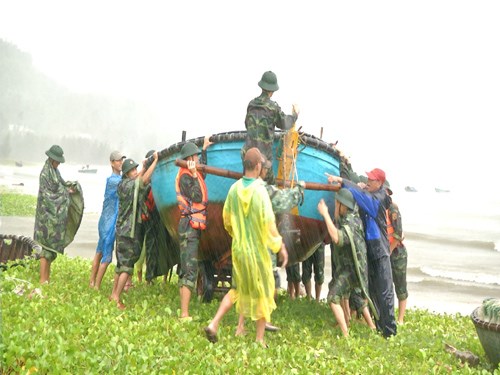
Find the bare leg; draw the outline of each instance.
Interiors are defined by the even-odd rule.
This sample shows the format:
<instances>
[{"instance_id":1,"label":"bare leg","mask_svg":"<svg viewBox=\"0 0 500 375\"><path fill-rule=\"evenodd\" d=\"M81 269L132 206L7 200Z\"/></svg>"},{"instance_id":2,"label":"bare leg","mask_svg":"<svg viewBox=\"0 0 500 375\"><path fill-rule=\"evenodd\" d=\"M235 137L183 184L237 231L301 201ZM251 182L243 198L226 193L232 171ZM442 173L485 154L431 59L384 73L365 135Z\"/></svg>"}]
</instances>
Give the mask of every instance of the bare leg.
<instances>
[{"instance_id":1,"label":"bare leg","mask_svg":"<svg viewBox=\"0 0 500 375\"><path fill-rule=\"evenodd\" d=\"M116 293L118 285L119 274L117 273L115 273L114 280L114 282L112 291L111 296L112 295ZM110 295L110 300L111 298L111 297Z\"/></svg>"},{"instance_id":2,"label":"bare leg","mask_svg":"<svg viewBox=\"0 0 500 375\"><path fill-rule=\"evenodd\" d=\"M137 276L138 282L142 282L142 278L143 274L142 268L140 269L138 269L137 272Z\"/></svg>"},{"instance_id":3,"label":"bare leg","mask_svg":"<svg viewBox=\"0 0 500 375\"><path fill-rule=\"evenodd\" d=\"M223 298L216 313L216 314L212 320L209 324L207 328L208 328L215 334L217 333L218 327L220 322L224 316L231 308L233 304L230 297L229 292L223 297Z\"/></svg>"},{"instance_id":4,"label":"bare leg","mask_svg":"<svg viewBox=\"0 0 500 375\"><path fill-rule=\"evenodd\" d=\"M246 333L244 326L244 321L245 317L241 314L240 313L239 317L237 329L235 335L238 336L245 335Z\"/></svg>"},{"instance_id":5,"label":"bare leg","mask_svg":"<svg viewBox=\"0 0 500 375\"><path fill-rule=\"evenodd\" d=\"M121 294L128 279L130 275L124 272L122 272L115 278L116 284L110 297L110 299L116 302L117 303L117 307L121 309L125 309L125 307L121 301L120 298Z\"/></svg>"},{"instance_id":6,"label":"bare leg","mask_svg":"<svg viewBox=\"0 0 500 375\"><path fill-rule=\"evenodd\" d=\"M97 290L99 290L102 282L102 280L109 264L110 263L101 263L99 266L96 278L95 279L94 288Z\"/></svg>"},{"instance_id":7,"label":"bare leg","mask_svg":"<svg viewBox=\"0 0 500 375\"><path fill-rule=\"evenodd\" d=\"M179 290L180 294L181 315L180 317L182 318L190 316L189 315L189 305L191 294L191 290L186 286L181 286Z\"/></svg>"},{"instance_id":8,"label":"bare leg","mask_svg":"<svg viewBox=\"0 0 500 375\"><path fill-rule=\"evenodd\" d=\"M320 302L321 292L322 288L322 284L317 284L316 282L315 287L315 291L316 301L319 302Z\"/></svg>"},{"instance_id":9,"label":"bare leg","mask_svg":"<svg viewBox=\"0 0 500 375\"><path fill-rule=\"evenodd\" d=\"M312 299L311 282L312 281L307 281L304 285L306 293L306 296L308 300L310 300Z\"/></svg>"},{"instance_id":10,"label":"bare leg","mask_svg":"<svg viewBox=\"0 0 500 375\"><path fill-rule=\"evenodd\" d=\"M405 313L407 301L407 299L399 301L398 302L398 306L399 310L398 315L398 323L403 325Z\"/></svg>"},{"instance_id":11,"label":"bare leg","mask_svg":"<svg viewBox=\"0 0 500 375\"><path fill-rule=\"evenodd\" d=\"M102 258L102 253L96 253L93 260L91 273L89 285L92 289L95 286L96 282L96 276L98 272L99 265Z\"/></svg>"},{"instance_id":12,"label":"bare leg","mask_svg":"<svg viewBox=\"0 0 500 375\"><path fill-rule=\"evenodd\" d=\"M124 287L125 292L126 292L133 286L132 281L132 275L128 275L128 277Z\"/></svg>"},{"instance_id":13,"label":"bare leg","mask_svg":"<svg viewBox=\"0 0 500 375\"><path fill-rule=\"evenodd\" d=\"M351 325L350 324L351 315L350 311L349 300L344 298L343 298L340 303L341 308L342 307L345 319L347 326Z\"/></svg>"},{"instance_id":14,"label":"bare leg","mask_svg":"<svg viewBox=\"0 0 500 375\"><path fill-rule=\"evenodd\" d=\"M267 348L267 345L264 340L265 328L266 321L265 318L262 318L256 321L256 342L260 343L264 348Z\"/></svg>"},{"instance_id":15,"label":"bare leg","mask_svg":"<svg viewBox=\"0 0 500 375\"><path fill-rule=\"evenodd\" d=\"M42 284L50 282L50 270L51 262L46 259L47 258L41 257L40 260L40 284Z\"/></svg>"},{"instance_id":16,"label":"bare leg","mask_svg":"<svg viewBox=\"0 0 500 375\"><path fill-rule=\"evenodd\" d=\"M330 306L333 313L341 330L344 337L348 337L348 330L346 320L342 306L340 304L330 303Z\"/></svg>"},{"instance_id":17,"label":"bare leg","mask_svg":"<svg viewBox=\"0 0 500 375\"><path fill-rule=\"evenodd\" d=\"M376 327L371 317L369 310L367 306L365 306L362 310L362 314L365 321L370 328L374 330L376 329Z\"/></svg>"},{"instance_id":18,"label":"bare leg","mask_svg":"<svg viewBox=\"0 0 500 375\"><path fill-rule=\"evenodd\" d=\"M300 282L293 282L294 296L294 298L299 298L300 296Z\"/></svg>"}]
</instances>

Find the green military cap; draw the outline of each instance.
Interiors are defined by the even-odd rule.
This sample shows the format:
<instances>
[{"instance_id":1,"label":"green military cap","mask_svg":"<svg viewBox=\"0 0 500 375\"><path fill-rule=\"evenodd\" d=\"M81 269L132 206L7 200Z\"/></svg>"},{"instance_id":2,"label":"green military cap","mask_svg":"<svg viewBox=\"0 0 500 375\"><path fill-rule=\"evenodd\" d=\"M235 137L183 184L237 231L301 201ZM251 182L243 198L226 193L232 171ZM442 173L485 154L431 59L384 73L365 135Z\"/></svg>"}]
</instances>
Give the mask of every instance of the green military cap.
<instances>
[{"instance_id":1,"label":"green military cap","mask_svg":"<svg viewBox=\"0 0 500 375\"><path fill-rule=\"evenodd\" d=\"M44 153L50 158L58 162L63 163L65 162L65 159L63 155L64 153L62 148L58 145L52 145L49 150L48 150Z\"/></svg>"},{"instance_id":2,"label":"green military cap","mask_svg":"<svg viewBox=\"0 0 500 375\"><path fill-rule=\"evenodd\" d=\"M122 165L122 174L125 175L131 170L134 168L138 167L138 163L137 163L132 159L129 158L124 161Z\"/></svg>"},{"instance_id":3,"label":"green military cap","mask_svg":"<svg viewBox=\"0 0 500 375\"><path fill-rule=\"evenodd\" d=\"M200 151L198 147L192 142L186 142L181 149L180 154L182 159L186 159L187 157L195 155L200 153Z\"/></svg>"},{"instance_id":4,"label":"green military cap","mask_svg":"<svg viewBox=\"0 0 500 375\"><path fill-rule=\"evenodd\" d=\"M335 199L352 210L355 206L355 201L352 194L349 190L345 188L341 188L335 195Z\"/></svg>"},{"instance_id":5,"label":"green military cap","mask_svg":"<svg viewBox=\"0 0 500 375\"><path fill-rule=\"evenodd\" d=\"M261 79L258 83L259 87L260 87L264 90L272 92L277 91L279 88L277 81L277 78L275 73L271 71L268 71L263 74Z\"/></svg>"}]
</instances>

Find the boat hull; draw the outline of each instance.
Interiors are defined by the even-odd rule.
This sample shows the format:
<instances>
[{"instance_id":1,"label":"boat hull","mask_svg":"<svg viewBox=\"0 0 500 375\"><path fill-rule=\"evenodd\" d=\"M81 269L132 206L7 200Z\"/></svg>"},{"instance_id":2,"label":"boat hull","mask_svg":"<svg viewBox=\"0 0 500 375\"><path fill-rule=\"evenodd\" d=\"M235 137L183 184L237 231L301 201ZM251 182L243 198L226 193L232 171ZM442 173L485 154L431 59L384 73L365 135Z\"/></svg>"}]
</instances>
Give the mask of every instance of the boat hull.
<instances>
[{"instance_id":1,"label":"boat hull","mask_svg":"<svg viewBox=\"0 0 500 375\"><path fill-rule=\"evenodd\" d=\"M289 254L289 265L306 260L327 237L326 227L317 210L317 205L320 199L324 199L333 215L334 193L327 191L305 190L303 204L298 207L298 215L290 214L278 216L277 221L280 232L284 238ZM209 200L207 217L208 225L201 237L200 246L200 259L217 262L228 257L231 249L231 239L224 228L222 220L222 210L229 189L236 180L207 173L205 180L207 187ZM175 187L175 179L179 169L175 164L175 160L180 158L180 149L184 143L180 142L160 152L159 162L152 176L152 186L154 198L164 223L175 243L179 242L177 228L180 216L177 206ZM311 182L326 183L324 172L339 176L339 158L335 150L324 142L314 137L305 135L302 140L308 143L299 144L296 173L300 180ZM220 133L211 137L214 144L207 149L207 165L242 173L241 149L244 143L246 132ZM274 145L274 155L279 147L281 133L276 133ZM203 138L191 140L199 146L203 145ZM276 175L278 162L274 161L273 166Z\"/></svg>"}]
</instances>

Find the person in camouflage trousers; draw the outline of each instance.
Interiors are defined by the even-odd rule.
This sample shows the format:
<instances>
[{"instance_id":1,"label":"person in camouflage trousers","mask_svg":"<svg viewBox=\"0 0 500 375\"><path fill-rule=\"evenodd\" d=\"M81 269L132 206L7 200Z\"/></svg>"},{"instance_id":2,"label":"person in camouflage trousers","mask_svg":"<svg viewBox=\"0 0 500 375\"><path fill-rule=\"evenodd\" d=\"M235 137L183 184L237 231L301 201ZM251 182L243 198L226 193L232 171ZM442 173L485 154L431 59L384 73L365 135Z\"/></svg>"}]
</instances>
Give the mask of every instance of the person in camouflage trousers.
<instances>
[{"instance_id":1,"label":"person in camouflage trousers","mask_svg":"<svg viewBox=\"0 0 500 375\"><path fill-rule=\"evenodd\" d=\"M180 168L176 180L176 191L178 204L181 215L178 225L178 230L180 250L180 263L177 268L181 310L180 315L180 319L187 322L193 320L189 313L189 304L192 292L195 288L198 276L199 266L198 248L202 230L206 229L206 212L208 201L208 192L204 180L205 176L197 171L196 164L207 164L207 158L206 148L212 144L207 135L204 139L204 143L201 154L201 158L197 157L200 151L194 143L190 142L185 143L181 150L180 155L182 159L187 161L188 168Z\"/></svg>"},{"instance_id":2,"label":"person in camouflage trousers","mask_svg":"<svg viewBox=\"0 0 500 375\"><path fill-rule=\"evenodd\" d=\"M58 166L65 161L63 149L58 145L54 145L45 153L48 157L43 167L39 177L39 186L33 238L42 246L42 251L40 255L40 284L49 283L51 264L56 258L58 254L63 254L65 248L73 238L79 226L81 220L81 214L77 221L76 226L67 226L70 222L70 207L72 202L70 195L82 189L74 183L65 182L61 176ZM83 200L81 203L81 213L83 215ZM67 234L72 231L70 241Z\"/></svg>"},{"instance_id":3,"label":"person in camouflage trousers","mask_svg":"<svg viewBox=\"0 0 500 375\"><path fill-rule=\"evenodd\" d=\"M336 273L338 277L329 282L329 290L327 300L344 336L348 337L348 313L343 308L348 302L349 294L357 287L364 291L364 294L367 298L368 282L368 273L367 256L363 225L358 212L358 208L350 191L346 189L340 189L335 195L336 204L335 211L339 217L339 229L335 226L329 214L327 205L322 198L318 205L318 211L323 217L332 241L335 245L334 251L338 252L339 261L337 267ZM376 327L366 306L363 315L369 327L375 330Z\"/></svg>"},{"instance_id":4,"label":"person in camouflage trousers","mask_svg":"<svg viewBox=\"0 0 500 375\"><path fill-rule=\"evenodd\" d=\"M407 282L407 263L408 257L407 250L403 242L404 238L401 215L398 207L396 203L392 202L388 210L388 219L392 225L393 228L392 239L390 237L390 248L391 254L390 256L391 266L396 295L398 300L398 323L403 325L408 295ZM386 192L392 197L393 193L388 182L386 180Z\"/></svg>"},{"instance_id":5,"label":"person in camouflage trousers","mask_svg":"<svg viewBox=\"0 0 500 375\"><path fill-rule=\"evenodd\" d=\"M270 161L274 160L272 147L274 139L274 132L275 128L286 130L291 128L298 118L299 110L295 103L292 107L292 115L285 115L277 103L271 100L273 93L279 89L276 75L271 71L267 71L263 75L258 84L262 91L260 95L254 99L248 104L245 122L247 133L246 141L242 149L242 161L247 150L253 147L257 147L266 158ZM275 180L272 168L269 168L265 179L265 181L273 185Z\"/></svg>"},{"instance_id":6,"label":"person in camouflage trousers","mask_svg":"<svg viewBox=\"0 0 500 375\"><path fill-rule=\"evenodd\" d=\"M139 258L141 250L140 240L140 234L142 197L156 167L158 159L158 153L154 152L153 157L153 161L147 170L144 166L139 173L137 170L138 164L132 159L126 159L122 165L122 179L118 186L119 209L116 227L116 251L117 265L115 269L115 275L113 289L109 298L112 301L116 302L118 308L122 310L126 308L120 298L125 285L133 273L135 264Z\"/></svg>"}]
</instances>

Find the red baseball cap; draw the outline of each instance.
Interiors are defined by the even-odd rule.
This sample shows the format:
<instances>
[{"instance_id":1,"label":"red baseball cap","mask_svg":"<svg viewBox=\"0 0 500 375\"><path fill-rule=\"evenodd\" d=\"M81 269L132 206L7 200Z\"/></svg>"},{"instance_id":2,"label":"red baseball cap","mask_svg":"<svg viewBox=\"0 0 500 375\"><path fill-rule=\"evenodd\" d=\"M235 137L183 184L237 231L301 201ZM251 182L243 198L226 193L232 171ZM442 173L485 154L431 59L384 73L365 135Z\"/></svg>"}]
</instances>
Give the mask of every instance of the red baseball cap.
<instances>
[{"instance_id":1,"label":"red baseball cap","mask_svg":"<svg viewBox=\"0 0 500 375\"><path fill-rule=\"evenodd\" d=\"M382 170L378 168L376 168L369 172L366 172L368 179L373 180L379 181L383 183L385 182L386 178L385 172Z\"/></svg>"}]
</instances>

